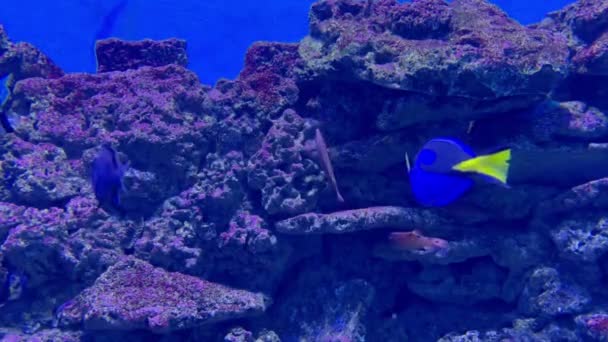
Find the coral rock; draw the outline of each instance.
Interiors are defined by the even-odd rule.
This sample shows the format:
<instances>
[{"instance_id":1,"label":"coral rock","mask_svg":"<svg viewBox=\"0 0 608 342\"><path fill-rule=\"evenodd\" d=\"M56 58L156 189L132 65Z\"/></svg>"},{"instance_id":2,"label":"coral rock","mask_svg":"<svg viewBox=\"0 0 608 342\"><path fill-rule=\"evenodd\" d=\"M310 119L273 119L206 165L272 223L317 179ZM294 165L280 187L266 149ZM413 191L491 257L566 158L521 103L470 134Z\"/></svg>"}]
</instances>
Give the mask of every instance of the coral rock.
<instances>
[{"instance_id":1,"label":"coral rock","mask_svg":"<svg viewBox=\"0 0 608 342\"><path fill-rule=\"evenodd\" d=\"M338 234L385 228L397 228L401 230L409 230L418 229L422 227L433 227L441 224L441 219L431 211L423 209L395 207L369 207L371 208L349 210L327 214L307 213L277 222L275 226L279 232L289 234Z\"/></svg>"},{"instance_id":2,"label":"coral rock","mask_svg":"<svg viewBox=\"0 0 608 342\"><path fill-rule=\"evenodd\" d=\"M158 332L189 328L263 313L271 302L265 295L230 288L194 277L176 273L171 273L134 258L125 258L102 274L91 287L86 289L62 308L60 324L64 325L83 324L86 330L127 330L144 329Z\"/></svg>"},{"instance_id":3,"label":"coral rock","mask_svg":"<svg viewBox=\"0 0 608 342\"><path fill-rule=\"evenodd\" d=\"M84 189L88 189L89 185L74 168L70 163L64 151L59 147L49 144L33 144L21 141L15 136L8 153L2 156L2 161L0 165L0 172L4 176L0 181L10 192L5 199L39 208L54 206L62 206L71 198L80 194Z\"/></svg>"},{"instance_id":4,"label":"coral rock","mask_svg":"<svg viewBox=\"0 0 608 342\"><path fill-rule=\"evenodd\" d=\"M266 136L259 151L250 159L248 167L248 183L250 187L261 190L262 196L262 205L267 212L272 215L281 213L293 215L312 210L317 203L321 191L326 185L319 166L309 158L304 158L301 153L304 148L307 133L312 134L312 128L294 111L289 109L284 111L281 117L275 121Z\"/></svg>"},{"instance_id":5,"label":"coral rock","mask_svg":"<svg viewBox=\"0 0 608 342\"><path fill-rule=\"evenodd\" d=\"M566 40L548 31L526 28L509 18L495 6L480 0L466 0L447 3L443 1L429 0L401 3L396 1L366 2L351 0L328 0L315 3L311 9L311 34L300 43L300 53L306 65L302 72L304 79L344 79L369 82L388 88L414 92L430 96L465 97L469 102L486 103L509 97L509 103L519 96L529 103L537 100L536 95L548 93L556 82L565 76L567 69L568 49ZM501 111L505 112L514 108L505 102ZM395 123L403 120L390 119ZM515 101L513 106L522 106Z\"/></svg>"},{"instance_id":6,"label":"coral rock","mask_svg":"<svg viewBox=\"0 0 608 342\"><path fill-rule=\"evenodd\" d=\"M576 216L566 219L559 223L555 229L550 232L552 238L561 256L567 259L578 261L589 262L595 261L608 251L608 217L600 215L587 215L585 216Z\"/></svg>"},{"instance_id":7,"label":"coral rock","mask_svg":"<svg viewBox=\"0 0 608 342\"><path fill-rule=\"evenodd\" d=\"M559 140L575 139L583 141L592 141L595 139L602 139L608 136L608 116L600 110L583 102L577 101L571 101L554 104L544 112L535 114L533 120L533 130L535 138L543 142L551 141L552 139Z\"/></svg>"},{"instance_id":8,"label":"coral rock","mask_svg":"<svg viewBox=\"0 0 608 342\"><path fill-rule=\"evenodd\" d=\"M0 79L5 77L11 75L8 86L11 90L16 81L32 77L53 78L57 78L64 75L63 71L57 66L44 54L32 45L28 43L14 43L10 41L2 25L0 25Z\"/></svg>"},{"instance_id":9,"label":"coral rock","mask_svg":"<svg viewBox=\"0 0 608 342\"><path fill-rule=\"evenodd\" d=\"M559 315L574 314L579 313L589 305L591 299L586 290L575 284L566 280L561 279L558 270L551 268L545 267L543 268L538 268L532 272L519 300L519 307L522 312L530 314L551 317Z\"/></svg>"},{"instance_id":10,"label":"coral rock","mask_svg":"<svg viewBox=\"0 0 608 342\"><path fill-rule=\"evenodd\" d=\"M14 90L8 114L20 116L20 123L16 130L18 136L32 143L51 143L62 147L69 159L84 159L87 167L95 154L93 149L102 143L115 143L116 150L124 154L130 163L131 169L140 172L128 172L125 183L133 185L131 193L141 195L125 198L126 206L150 212L163 199L178 193L192 183L198 170L201 158L207 147L205 135L210 124L202 120L199 110L203 100L203 90L194 74L179 66L170 65L157 68L145 67L135 70L90 75L84 74L70 74L58 79L32 78L18 82Z\"/></svg>"},{"instance_id":11,"label":"coral rock","mask_svg":"<svg viewBox=\"0 0 608 342\"><path fill-rule=\"evenodd\" d=\"M603 341L608 339L608 314L600 312L601 313L592 313L588 314L580 315L575 318L575 322L580 330L587 336L597 341Z\"/></svg>"},{"instance_id":12,"label":"coral rock","mask_svg":"<svg viewBox=\"0 0 608 342\"><path fill-rule=\"evenodd\" d=\"M160 41L147 40L137 41L126 41L113 38L96 41L97 72L124 71L130 69L135 69L145 66L157 67L172 64L180 65L185 67L188 63L188 59L186 51L186 41L178 39L171 39Z\"/></svg>"},{"instance_id":13,"label":"coral rock","mask_svg":"<svg viewBox=\"0 0 608 342\"><path fill-rule=\"evenodd\" d=\"M573 62L575 70L579 73L586 74L608 76L608 32L606 32L592 44L588 47L583 49L573 57Z\"/></svg>"}]
</instances>

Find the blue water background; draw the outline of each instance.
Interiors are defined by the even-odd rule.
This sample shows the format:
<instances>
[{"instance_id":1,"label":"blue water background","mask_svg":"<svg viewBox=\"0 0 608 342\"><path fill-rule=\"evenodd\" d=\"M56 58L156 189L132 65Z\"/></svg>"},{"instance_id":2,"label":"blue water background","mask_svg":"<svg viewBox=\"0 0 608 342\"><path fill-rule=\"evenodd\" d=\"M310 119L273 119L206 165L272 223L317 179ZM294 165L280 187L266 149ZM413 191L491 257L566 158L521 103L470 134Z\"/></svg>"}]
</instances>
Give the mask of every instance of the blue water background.
<instances>
[{"instance_id":1,"label":"blue water background","mask_svg":"<svg viewBox=\"0 0 608 342\"><path fill-rule=\"evenodd\" d=\"M137 40L146 38L159 39L178 37L188 40L189 68L196 72L203 83L212 84L221 77L235 78L242 67L245 51L255 41L263 40L287 42L297 42L308 33L308 11L313 0L272 0L262 1L240 0L227 1L223 0L65 0L58 1L37 0L5 0L0 10L0 22L4 25L13 41L26 41L32 43L46 53L67 72L95 72L94 47L95 38L117 37L129 40ZM528 24L540 21L547 12L559 9L572 1L568 0L534 1L526 0L495 0L496 4L521 23Z\"/></svg>"}]
</instances>

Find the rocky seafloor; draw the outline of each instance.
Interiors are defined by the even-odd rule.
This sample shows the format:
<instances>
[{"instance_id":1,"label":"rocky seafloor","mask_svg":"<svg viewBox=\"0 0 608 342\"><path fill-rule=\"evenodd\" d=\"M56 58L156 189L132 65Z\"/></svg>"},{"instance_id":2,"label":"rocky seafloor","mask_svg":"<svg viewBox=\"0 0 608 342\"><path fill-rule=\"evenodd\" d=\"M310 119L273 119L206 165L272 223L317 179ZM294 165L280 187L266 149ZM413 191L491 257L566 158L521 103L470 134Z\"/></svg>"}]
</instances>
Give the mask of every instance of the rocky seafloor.
<instances>
[{"instance_id":1,"label":"rocky seafloor","mask_svg":"<svg viewBox=\"0 0 608 342\"><path fill-rule=\"evenodd\" d=\"M114 39L97 42L98 73L68 75L31 44L13 42L0 25L0 79L6 78L7 96L0 109L4 130L0 135L0 331L3 341L329 341L607 341L608 333L608 178L580 184L560 180L503 187L479 187L446 208L423 208L413 200L405 166L405 151L412 157L426 140L438 136L456 136L480 151L506 145L538 150L604 148L608 142L608 1L580 0L534 25L524 27L484 0L420 0L402 4L394 0L323 0L310 7L310 34L296 44L260 42L248 49L243 70L236 80L222 80L212 87L203 85L187 67L186 42L179 40L127 42ZM127 214L123 217L99 207L89 182L91 161L102 143L110 143L129 164L122 201ZM441 253L399 252L383 248L388 232L417 229L450 242L448 250ZM309 148L318 127L323 131L345 203L336 202L324 172Z\"/></svg>"}]
</instances>

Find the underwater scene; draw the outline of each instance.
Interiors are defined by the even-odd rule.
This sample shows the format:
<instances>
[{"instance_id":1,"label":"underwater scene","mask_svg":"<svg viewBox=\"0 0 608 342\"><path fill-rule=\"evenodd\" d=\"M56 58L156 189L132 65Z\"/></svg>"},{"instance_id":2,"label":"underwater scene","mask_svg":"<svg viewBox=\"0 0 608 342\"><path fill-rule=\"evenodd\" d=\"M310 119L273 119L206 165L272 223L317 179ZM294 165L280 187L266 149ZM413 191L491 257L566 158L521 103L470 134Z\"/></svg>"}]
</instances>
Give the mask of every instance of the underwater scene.
<instances>
[{"instance_id":1,"label":"underwater scene","mask_svg":"<svg viewBox=\"0 0 608 342\"><path fill-rule=\"evenodd\" d=\"M608 0L550 1L426 0L208 1L74 0L53 2L4 0L0 12L0 341L186 342L477 342L608 341Z\"/></svg>"}]
</instances>

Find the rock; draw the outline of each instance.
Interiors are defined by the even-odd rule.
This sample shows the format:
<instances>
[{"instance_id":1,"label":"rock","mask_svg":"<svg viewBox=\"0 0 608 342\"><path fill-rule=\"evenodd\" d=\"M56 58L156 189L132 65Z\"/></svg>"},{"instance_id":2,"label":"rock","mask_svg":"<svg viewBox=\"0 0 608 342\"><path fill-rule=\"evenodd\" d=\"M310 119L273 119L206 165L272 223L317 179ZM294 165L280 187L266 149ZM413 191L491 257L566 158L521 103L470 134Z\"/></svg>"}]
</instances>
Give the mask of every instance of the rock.
<instances>
[{"instance_id":1,"label":"rock","mask_svg":"<svg viewBox=\"0 0 608 342\"><path fill-rule=\"evenodd\" d=\"M332 284L328 287L313 286L315 279L304 276L297 283L300 296L292 296L282 304L276 317L288 328L283 335L286 340L297 337L307 340L324 342L337 341L354 341L361 342L366 340L366 318L375 295L375 289L366 281L359 279L353 279L335 282L326 278Z\"/></svg>"},{"instance_id":2,"label":"rock","mask_svg":"<svg viewBox=\"0 0 608 342\"><path fill-rule=\"evenodd\" d=\"M503 113L527 109L535 103L542 101L542 97L532 95L501 98L491 102L475 102L468 98L449 98L444 101L439 101L437 97L418 93L405 93L396 98L387 98L376 120L376 127L381 131L391 131L414 126L418 124L436 122L446 120L470 120L482 118L493 113Z\"/></svg>"},{"instance_id":3,"label":"rock","mask_svg":"<svg viewBox=\"0 0 608 342\"><path fill-rule=\"evenodd\" d=\"M237 214L229 224L229 229L219 235L217 252L214 256L214 277L224 282L240 284L249 289L265 289L272 288L280 281L292 250L291 246L269 230L266 222L261 217L248 213L242 212Z\"/></svg>"},{"instance_id":4,"label":"rock","mask_svg":"<svg viewBox=\"0 0 608 342\"><path fill-rule=\"evenodd\" d=\"M400 132L373 136L364 140L352 141L328 150L333 164L349 170L378 173L396 164L402 164L405 170L405 160L404 151L409 151L411 159L415 158L417 145L414 141L411 141L412 136L404 132Z\"/></svg>"},{"instance_id":5,"label":"rock","mask_svg":"<svg viewBox=\"0 0 608 342\"><path fill-rule=\"evenodd\" d=\"M0 80L11 74L11 76L7 85L10 91L16 82L20 80L32 77L53 78L57 78L63 76L63 71L57 66L45 55L31 44L27 43L14 43L10 41L2 25L0 25Z\"/></svg>"},{"instance_id":6,"label":"rock","mask_svg":"<svg viewBox=\"0 0 608 342\"><path fill-rule=\"evenodd\" d=\"M263 331L255 341L256 342L281 342L281 340L277 334L273 331Z\"/></svg>"},{"instance_id":7,"label":"rock","mask_svg":"<svg viewBox=\"0 0 608 342\"><path fill-rule=\"evenodd\" d=\"M18 115L21 120L15 134L31 143L50 143L62 147L68 159L84 159L82 166L82 175L87 176L89 164L95 154L94 148L103 143L113 143L116 150L126 156L133 172L128 172L126 177L127 191L124 197L125 208L143 210L148 214L164 199L178 193L193 183L203 155L207 149L206 133L211 124L206 122L199 111L203 96L202 89L195 75L179 66L170 65L156 68L144 67L136 70L92 75L82 74L70 74L58 79L32 78L19 82L15 87L7 114Z\"/></svg>"},{"instance_id":8,"label":"rock","mask_svg":"<svg viewBox=\"0 0 608 342\"><path fill-rule=\"evenodd\" d=\"M10 231L0 250L4 257L16 269L29 276L29 286L34 288L56 277L60 274L64 277L73 273L78 261L66 246L69 237L66 229L67 223L67 218L62 210L58 208L39 210L32 208L22 208L21 214L15 218L15 226Z\"/></svg>"},{"instance_id":9,"label":"rock","mask_svg":"<svg viewBox=\"0 0 608 342\"><path fill-rule=\"evenodd\" d=\"M279 221L275 224L275 228L280 232L286 234L338 234L349 233L368 230L386 228L397 228L401 230L411 230L426 227L433 227L441 224L441 219L430 210L414 208L392 207L369 207L371 208L357 209L337 212L329 214L308 213L296 216L285 220Z\"/></svg>"},{"instance_id":10,"label":"rock","mask_svg":"<svg viewBox=\"0 0 608 342\"><path fill-rule=\"evenodd\" d=\"M300 76L305 79L332 79L368 82L388 88L413 92L432 97L443 97L443 102L449 102L452 97L465 97L469 103L491 106L472 114L478 116L496 112L490 103L509 97L509 102L503 101L500 112L524 107L538 100L537 96L548 93L553 85L566 75L568 51L566 40L548 31L526 28L509 18L496 7L484 1L470 0L448 3L431 0L403 3L395 1L373 2L362 2L351 0L328 0L315 3L310 10L311 32L300 44L300 54L305 64ZM392 115L382 115L380 127L389 127L388 123L398 123L395 128L416 122L415 119L390 118ZM424 107L433 100L424 98L397 106L403 108ZM464 118L473 115L465 111L457 114L449 110L449 103L443 111L452 118ZM394 116L406 115L403 111L396 110ZM421 120L431 119L420 115ZM442 115L433 119L447 118Z\"/></svg>"},{"instance_id":11,"label":"rock","mask_svg":"<svg viewBox=\"0 0 608 342\"><path fill-rule=\"evenodd\" d=\"M608 314L601 312L597 312L593 313L585 314L575 317L575 322L579 330L586 336L594 340L602 341L608 338Z\"/></svg>"},{"instance_id":12,"label":"rock","mask_svg":"<svg viewBox=\"0 0 608 342\"><path fill-rule=\"evenodd\" d=\"M1 247L0 251L16 272L21 272L27 276L29 288L34 289L55 282L59 279L74 281L92 281L109 266L115 263L124 250L132 248L135 236L139 235L140 227L131 221L118 221L99 209L95 200L90 198L75 197L68 202L64 208L39 209L26 207L18 207L7 204L0 205L0 208L19 214L7 217L2 224L12 227Z\"/></svg>"},{"instance_id":13,"label":"rock","mask_svg":"<svg viewBox=\"0 0 608 342\"><path fill-rule=\"evenodd\" d=\"M584 48L573 57L573 68L580 74L608 76L608 31L607 31L588 47Z\"/></svg>"},{"instance_id":14,"label":"rock","mask_svg":"<svg viewBox=\"0 0 608 342\"><path fill-rule=\"evenodd\" d=\"M69 199L77 196L90 186L73 167L62 149L54 145L45 143L39 144L32 144L15 137L4 155L0 164L0 171L3 176L0 181L9 191L3 199L25 204L33 207L42 208L53 206L64 206Z\"/></svg>"},{"instance_id":15,"label":"rock","mask_svg":"<svg viewBox=\"0 0 608 342\"><path fill-rule=\"evenodd\" d=\"M0 202L0 241L4 241L6 237L10 230L18 226L21 222L21 217L26 209L25 207L16 205L11 203L4 202Z\"/></svg>"},{"instance_id":16,"label":"rock","mask_svg":"<svg viewBox=\"0 0 608 342\"><path fill-rule=\"evenodd\" d=\"M63 331L59 329L44 329L36 332L30 335L17 330L0 328L0 335L5 342L15 342L30 341L34 342L43 341L51 341L74 342L80 342L84 337L82 332L72 331Z\"/></svg>"},{"instance_id":17,"label":"rock","mask_svg":"<svg viewBox=\"0 0 608 342\"><path fill-rule=\"evenodd\" d=\"M591 298L585 289L567 280L561 279L559 273L556 269L547 267L541 267L534 270L531 274L519 300L519 309L524 313L531 315L537 315L548 317L576 314L581 312L590 304Z\"/></svg>"},{"instance_id":18,"label":"rock","mask_svg":"<svg viewBox=\"0 0 608 342\"><path fill-rule=\"evenodd\" d=\"M238 327L231 329L229 333L224 337L224 342L254 342L253 335L250 331L248 331L241 327Z\"/></svg>"},{"instance_id":19,"label":"rock","mask_svg":"<svg viewBox=\"0 0 608 342\"><path fill-rule=\"evenodd\" d=\"M567 259L582 262L594 262L608 251L608 218L603 216L593 215L586 215L582 216L575 216L564 220L554 229L550 233L553 240L561 256Z\"/></svg>"},{"instance_id":20,"label":"rock","mask_svg":"<svg viewBox=\"0 0 608 342\"><path fill-rule=\"evenodd\" d=\"M553 247L549 237L536 231L528 231L520 232L514 231L501 234L488 234L487 240L493 241L492 245L492 259L499 265L510 269L517 272L526 270L534 266L541 264L545 261L550 259L550 251Z\"/></svg>"},{"instance_id":21,"label":"rock","mask_svg":"<svg viewBox=\"0 0 608 342\"><path fill-rule=\"evenodd\" d=\"M193 275L205 275L206 278L242 288L264 290L274 287L279 280L291 248L268 229L268 223L261 216L240 208L249 206L246 198L247 190L244 186L246 175L246 167L241 152L234 151L220 157L217 153L209 154L194 186L165 201L157 216L145 222L143 233L137 240L134 249L136 256L160 267Z\"/></svg>"},{"instance_id":22,"label":"rock","mask_svg":"<svg viewBox=\"0 0 608 342\"><path fill-rule=\"evenodd\" d=\"M294 68L301 63L297 44L291 44L271 42L256 42L249 48L245 57L244 67L238 77L239 81L243 83L255 94L256 104L262 110L267 113L279 113L297 100L299 92L298 87L293 76Z\"/></svg>"},{"instance_id":23,"label":"rock","mask_svg":"<svg viewBox=\"0 0 608 342\"><path fill-rule=\"evenodd\" d=\"M453 333L447 335L438 340L438 342L483 342L526 341L534 342L551 341L578 342L580 339L574 331L558 326L554 324L550 324L545 328L539 331L531 327L522 327L506 328L499 331L493 331L493 330L482 332L475 330L467 331L465 334Z\"/></svg>"},{"instance_id":24,"label":"rock","mask_svg":"<svg viewBox=\"0 0 608 342\"><path fill-rule=\"evenodd\" d=\"M561 10L550 13L548 17L549 21L543 22L541 26L552 28L565 33L572 40L571 44L579 44L590 43L596 40L606 29L605 24L608 13L608 6L603 0L581 0L567 6Z\"/></svg>"},{"instance_id":25,"label":"rock","mask_svg":"<svg viewBox=\"0 0 608 342\"><path fill-rule=\"evenodd\" d=\"M271 301L264 295L230 288L194 277L165 271L135 258L127 257L111 267L96 280L94 284L65 305L61 313L60 325L64 326L84 324L85 330L131 330L142 329L158 332L164 332L195 327L264 313Z\"/></svg>"},{"instance_id":26,"label":"rock","mask_svg":"<svg viewBox=\"0 0 608 342\"><path fill-rule=\"evenodd\" d=\"M188 58L186 50L186 41L174 38L160 41L149 40L149 39L138 41L127 41L113 38L96 41L95 49L97 62L97 73L116 71L123 71L131 69L136 69L145 66L158 67L170 64L180 65L185 67L188 63Z\"/></svg>"},{"instance_id":27,"label":"rock","mask_svg":"<svg viewBox=\"0 0 608 342\"><path fill-rule=\"evenodd\" d=\"M470 260L463 265L454 264L454 272L447 266L425 265L423 271L416 277L407 281L409 290L421 297L439 303L472 304L501 298L503 284L507 277L506 272L497 266L487 258L478 258ZM470 271L458 271L461 267Z\"/></svg>"},{"instance_id":28,"label":"rock","mask_svg":"<svg viewBox=\"0 0 608 342\"><path fill-rule=\"evenodd\" d=\"M539 215L544 216L553 215L568 212L575 212L580 209L603 209L608 207L608 198L606 195L608 187L608 178L604 178L595 180L576 186L552 199L543 202L539 204L537 211Z\"/></svg>"},{"instance_id":29,"label":"rock","mask_svg":"<svg viewBox=\"0 0 608 342\"><path fill-rule=\"evenodd\" d=\"M555 103L544 107L547 109L540 113L536 113L533 118L533 129L535 137L540 141L547 142L554 140L570 140L574 139L584 141L591 141L608 136L608 118L605 113L594 107L579 101L570 101L568 102Z\"/></svg>"},{"instance_id":30,"label":"rock","mask_svg":"<svg viewBox=\"0 0 608 342\"><path fill-rule=\"evenodd\" d=\"M313 131L299 115L294 110L286 110L280 118L275 121L266 136L259 151L250 158L248 165L248 186L261 191L263 208L271 215L283 214L294 215L312 210L317 203L321 190L325 188L327 183L322 175L321 168L313 161L300 155L304 145L306 135L312 137Z\"/></svg>"}]
</instances>

